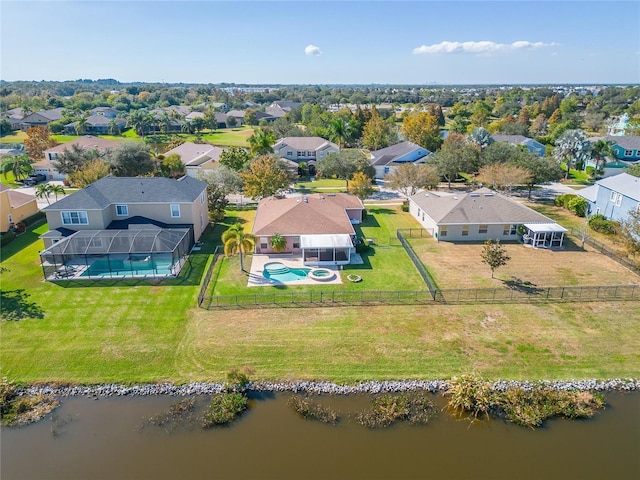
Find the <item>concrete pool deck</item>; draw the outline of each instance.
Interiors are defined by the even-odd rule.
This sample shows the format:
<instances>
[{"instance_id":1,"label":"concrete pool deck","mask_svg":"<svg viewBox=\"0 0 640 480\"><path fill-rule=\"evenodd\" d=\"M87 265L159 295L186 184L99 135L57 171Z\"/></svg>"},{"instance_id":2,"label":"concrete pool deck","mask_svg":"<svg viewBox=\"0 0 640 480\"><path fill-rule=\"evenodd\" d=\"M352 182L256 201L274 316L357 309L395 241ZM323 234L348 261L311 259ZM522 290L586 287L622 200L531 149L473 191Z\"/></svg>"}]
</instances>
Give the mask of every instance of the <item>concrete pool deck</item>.
<instances>
[{"instance_id":1,"label":"concrete pool deck","mask_svg":"<svg viewBox=\"0 0 640 480\"><path fill-rule=\"evenodd\" d=\"M275 255L253 254L251 264L248 282L248 287L257 286L288 285L315 285L342 284L343 282L340 275L339 268L334 266L309 267L304 265L301 257L294 256L285 254L281 255ZM291 268L320 268L330 270L336 273L335 279L322 281L306 278L290 282L281 283L266 279L263 275L264 265L271 262L279 262Z\"/></svg>"}]
</instances>

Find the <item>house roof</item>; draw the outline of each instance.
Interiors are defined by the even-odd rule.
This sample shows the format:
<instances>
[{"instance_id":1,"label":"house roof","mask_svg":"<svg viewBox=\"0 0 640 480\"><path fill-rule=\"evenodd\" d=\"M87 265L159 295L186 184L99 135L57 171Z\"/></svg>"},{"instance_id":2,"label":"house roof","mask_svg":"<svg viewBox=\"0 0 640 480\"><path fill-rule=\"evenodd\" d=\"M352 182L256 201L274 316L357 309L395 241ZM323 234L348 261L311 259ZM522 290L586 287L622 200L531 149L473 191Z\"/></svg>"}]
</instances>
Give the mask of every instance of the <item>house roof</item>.
<instances>
[{"instance_id":1,"label":"house roof","mask_svg":"<svg viewBox=\"0 0 640 480\"><path fill-rule=\"evenodd\" d=\"M499 142L507 142L516 145L522 144L528 138L522 135L514 135L496 134L492 134L491 137L494 141Z\"/></svg>"},{"instance_id":2,"label":"house roof","mask_svg":"<svg viewBox=\"0 0 640 480\"><path fill-rule=\"evenodd\" d=\"M44 115L40 112L35 112L26 116L20 120L20 123L30 124L37 123L48 123L54 120Z\"/></svg>"},{"instance_id":3,"label":"house roof","mask_svg":"<svg viewBox=\"0 0 640 480\"><path fill-rule=\"evenodd\" d=\"M105 139L89 135L85 135L75 140L58 145L49 149L45 150L44 154L51 153L62 153L73 145L76 145L84 149L95 149L99 151L104 151L113 148L123 142Z\"/></svg>"},{"instance_id":4,"label":"house roof","mask_svg":"<svg viewBox=\"0 0 640 480\"><path fill-rule=\"evenodd\" d=\"M354 230L346 211L348 209L364 209L362 203L356 196L340 193L332 195L314 194L286 198L268 197L263 199L259 202L253 227L252 233L258 236L267 236L277 233L284 235L355 234Z\"/></svg>"},{"instance_id":5,"label":"house roof","mask_svg":"<svg viewBox=\"0 0 640 480\"><path fill-rule=\"evenodd\" d=\"M87 125L92 126L109 126L113 120L117 125L121 127L126 124L126 120L123 118L110 118L99 114L95 114L90 116L86 118ZM72 122L64 126L66 127L75 126L79 122Z\"/></svg>"},{"instance_id":6,"label":"house roof","mask_svg":"<svg viewBox=\"0 0 640 480\"><path fill-rule=\"evenodd\" d=\"M105 106L101 107L97 107L90 110L90 111L95 114L102 113L106 113L110 114L115 115L121 114L122 112L118 110L111 107Z\"/></svg>"},{"instance_id":7,"label":"house roof","mask_svg":"<svg viewBox=\"0 0 640 480\"><path fill-rule=\"evenodd\" d=\"M183 164L187 166L197 166L209 160L218 161L221 154L224 150L222 148L208 144L197 144L190 142L186 142L164 153L165 157L171 154L178 154Z\"/></svg>"},{"instance_id":8,"label":"house roof","mask_svg":"<svg viewBox=\"0 0 640 480\"><path fill-rule=\"evenodd\" d=\"M290 111L293 108L295 108L302 104L299 102L281 100L283 101L276 101L272 102L271 107L275 107L276 106L286 111Z\"/></svg>"},{"instance_id":9,"label":"house roof","mask_svg":"<svg viewBox=\"0 0 640 480\"><path fill-rule=\"evenodd\" d=\"M278 140L274 146L274 149L278 149L289 146L297 150L316 150L328 146L332 146L336 148L340 148L337 145L321 137L313 136L315 137L285 137Z\"/></svg>"},{"instance_id":10,"label":"house roof","mask_svg":"<svg viewBox=\"0 0 640 480\"><path fill-rule=\"evenodd\" d=\"M423 150L427 153L419 158L427 156L432 152L412 142L406 141L382 149L371 152L372 159L371 163L374 165L386 165L392 162L397 158L419 149Z\"/></svg>"},{"instance_id":11,"label":"house roof","mask_svg":"<svg viewBox=\"0 0 640 480\"><path fill-rule=\"evenodd\" d=\"M193 203L206 188L206 184L192 177L186 176L176 180L163 177L119 177L107 176L43 209L47 210L102 210L112 204L145 203Z\"/></svg>"},{"instance_id":12,"label":"house roof","mask_svg":"<svg viewBox=\"0 0 640 480\"><path fill-rule=\"evenodd\" d=\"M640 201L640 177L636 177L627 173L620 173L620 174L605 178L601 180L597 181L595 185L601 186L619 193L634 200ZM578 193L584 192L585 188Z\"/></svg>"},{"instance_id":13,"label":"house roof","mask_svg":"<svg viewBox=\"0 0 640 480\"><path fill-rule=\"evenodd\" d=\"M640 150L640 136L614 136L608 135L606 139L628 150Z\"/></svg>"},{"instance_id":14,"label":"house roof","mask_svg":"<svg viewBox=\"0 0 640 480\"><path fill-rule=\"evenodd\" d=\"M241 110L229 110L231 111L227 112L227 116L231 116L236 118L240 118L244 119L245 117L246 112Z\"/></svg>"},{"instance_id":15,"label":"house roof","mask_svg":"<svg viewBox=\"0 0 640 480\"><path fill-rule=\"evenodd\" d=\"M6 192L9 202L10 207L14 208L18 208L31 202L36 202L36 197L33 195L24 193L8 187L0 183L0 192Z\"/></svg>"},{"instance_id":16,"label":"house roof","mask_svg":"<svg viewBox=\"0 0 640 480\"><path fill-rule=\"evenodd\" d=\"M436 192L421 192L411 197L411 200L439 225L452 224L512 224L535 223L554 223L551 219L513 200L486 188L482 188L469 193L455 194Z\"/></svg>"},{"instance_id":17,"label":"house roof","mask_svg":"<svg viewBox=\"0 0 640 480\"><path fill-rule=\"evenodd\" d=\"M205 116L204 112L194 111L186 115L185 119L188 120L192 120L196 118L204 118Z\"/></svg>"},{"instance_id":18,"label":"house roof","mask_svg":"<svg viewBox=\"0 0 640 480\"><path fill-rule=\"evenodd\" d=\"M576 191L576 194L584 198L590 202L595 202L597 198L598 186L596 185L592 185L583 189Z\"/></svg>"}]
</instances>

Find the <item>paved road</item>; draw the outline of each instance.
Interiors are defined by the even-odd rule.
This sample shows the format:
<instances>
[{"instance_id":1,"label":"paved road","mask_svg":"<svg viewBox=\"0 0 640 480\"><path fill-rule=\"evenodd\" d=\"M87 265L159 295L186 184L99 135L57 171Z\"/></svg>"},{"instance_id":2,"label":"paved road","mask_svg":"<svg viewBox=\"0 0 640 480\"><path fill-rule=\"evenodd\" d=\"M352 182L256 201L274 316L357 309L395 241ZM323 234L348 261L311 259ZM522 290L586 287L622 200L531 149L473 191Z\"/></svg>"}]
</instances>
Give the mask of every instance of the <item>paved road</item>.
<instances>
[{"instance_id":1,"label":"paved road","mask_svg":"<svg viewBox=\"0 0 640 480\"><path fill-rule=\"evenodd\" d=\"M51 195L48 202L46 198L36 198L37 204L39 209L41 209L56 201L56 197L53 195ZM35 187L20 187L17 191L31 195L35 195ZM59 185L64 186L62 181L53 181L45 182L54 185ZM57 198L59 200L67 196L67 194L61 195L59 194Z\"/></svg>"}]
</instances>

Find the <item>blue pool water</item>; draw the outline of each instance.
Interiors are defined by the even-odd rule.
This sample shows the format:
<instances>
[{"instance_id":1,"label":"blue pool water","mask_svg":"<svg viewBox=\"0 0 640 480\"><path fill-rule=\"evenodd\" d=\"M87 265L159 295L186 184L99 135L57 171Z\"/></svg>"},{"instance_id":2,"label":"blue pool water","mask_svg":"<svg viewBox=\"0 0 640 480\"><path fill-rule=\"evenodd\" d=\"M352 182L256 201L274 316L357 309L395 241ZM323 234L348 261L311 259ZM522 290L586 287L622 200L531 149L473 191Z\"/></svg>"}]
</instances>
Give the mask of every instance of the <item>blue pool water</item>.
<instances>
[{"instance_id":1,"label":"blue pool water","mask_svg":"<svg viewBox=\"0 0 640 480\"><path fill-rule=\"evenodd\" d=\"M267 279L278 282L284 283L293 282L307 278L308 273L312 270L309 268L295 268L289 267L279 262L271 262L264 265L263 276Z\"/></svg>"},{"instance_id":2,"label":"blue pool water","mask_svg":"<svg viewBox=\"0 0 640 480\"><path fill-rule=\"evenodd\" d=\"M165 259L161 258L148 261L142 260L97 260L84 271L80 276L105 277L117 276L168 275L172 275L172 262L170 258Z\"/></svg>"}]
</instances>

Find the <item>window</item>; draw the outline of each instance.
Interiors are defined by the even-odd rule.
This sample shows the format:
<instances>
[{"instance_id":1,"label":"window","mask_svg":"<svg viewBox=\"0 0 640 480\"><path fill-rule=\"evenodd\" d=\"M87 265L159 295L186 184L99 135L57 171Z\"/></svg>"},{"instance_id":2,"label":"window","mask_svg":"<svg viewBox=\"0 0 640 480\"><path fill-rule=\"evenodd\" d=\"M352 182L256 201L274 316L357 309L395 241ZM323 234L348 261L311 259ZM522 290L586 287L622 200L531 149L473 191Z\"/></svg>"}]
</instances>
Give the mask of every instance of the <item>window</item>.
<instances>
[{"instance_id":1,"label":"window","mask_svg":"<svg viewBox=\"0 0 640 480\"><path fill-rule=\"evenodd\" d=\"M504 225L503 231L503 235L506 236L510 235L513 226L511 225Z\"/></svg>"},{"instance_id":2,"label":"window","mask_svg":"<svg viewBox=\"0 0 640 480\"><path fill-rule=\"evenodd\" d=\"M89 225L87 214L85 211L63 211L61 213L62 221L63 225Z\"/></svg>"},{"instance_id":3,"label":"window","mask_svg":"<svg viewBox=\"0 0 640 480\"><path fill-rule=\"evenodd\" d=\"M292 152L290 151L288 151L287 154L288 157L291 157L292 156Z\"/></svg>"},{"instance_id":4,"label":"window","mask_svg":"<svg viewBox=\"0 0 640 480\"><path fill-rule=\"evenodd\" d=\"M126 205L116 205L116 215L119 216L128 216L128 206Z\"/></svg>"},{"instance_id":5,"label":"window","mask_svg":"<svg viewBox=\"0 0 640 480\"><path fill-rule=\"evenodd\" d=\"M441 226L440 229L440 237L446 237L447 235L447 226Z\"/></svg>"},{"instance_id":6,"label":"window","mask_svg":"<svg viewBox=\"0 0 640 480\"><path fill-rule=\"evenodd\" d=\"M625 150L624 152L624 156L628 157L633 156L633 150Z\"/></svg>"},{"instance_id":7,"label":"window","mask_svg":"<svg viewBox=\"0 0 640 480\"><path fill-rule=\"evenodd\" d=\"M618 208L619 207L621 206L622 194L618 193L617 198L615 204Z\"/></svg>"},{"instance_id":8,"label":"window","mask_svg":"<svg viewBox=\"0 0 640 480\"><path fill-rule=\"evenodd\" d=\"M267 249L268 247L268 242L267 237L260 237L260 246L261 250L263 249Z\"/></svg>"},{"instance_id":9,"label":"window","mask_svg":"<svg viewBox=\"0 0 640 480\"><path fill-rule=\"evenodd\" d=\"M170 205L171 217L176 218L180 217L181 216L180 209L180 205L178 204L172 204Z\"/></svg>"},{"instance_id":10,"label":"window","mask_svg":"<svg viewBox=\"0 0 640 480\"><path fill-rule=\"evenodd\" d=\"M613 191L612 190L610 197L610 201L615 202L617 198L617 192Z\"/></svg>"},{"instance_id":11,"label":"window","mask_svg":"<svg viewBox=\"0 0 640 480\"><path fill-rule=\"evenodd\" d=\"M298 237L293 237L292 242L293 249L299 249L300 247L300 238Z\"/></svg>"},{"instance_id":12,"label":"window","mask_svg":"<svg viewBox=\"0 0 640 480\"><path fill-rule=\"evenodd\" d=\"M468 225L463 225L462 227L462 231L461 235L464 236L468 236L469 232L469 228Z\"/></svg>"},{"instance_id":13,"label":"window","mask_svg":"<svg viewBox=\"0 0 640 480\"><path fill-rule=\"evenodd\" d=\"M488 229L488 225L479 225L479 228L478 233L481 234L486 234Z\"/></svg>"},{"instance_id":14,"label":"window","mask_svg":"<svg viewBox=\"0 0 640 480\"><path fill-rule=\"evenodd\" d=\"M13 219L13 215L12 214L8 214L8 221L9 225L13 225L14 221Z\"/></svg>"},{"instance_id":15,"label":"window","mask_svg":"<svg viewBox=\"0 0 640 480\"><path fill-rule=\"evenodd\" d=\"M200 198L201 205L204 205L206 201L206 189L201 193Z\"/></svg>"},{"instance_id":16,"label":"window","mask_svg":"<svg viewBox=\"0 0 640 480\"><path fill-rule=\"evenodd\" d=\"M58 156L57 153L49 153L49 160L55 161L55 159L56 161Z\"/></svg>"}]
</instances>

